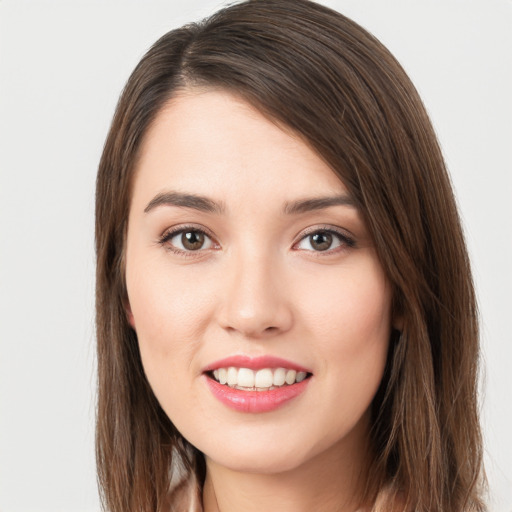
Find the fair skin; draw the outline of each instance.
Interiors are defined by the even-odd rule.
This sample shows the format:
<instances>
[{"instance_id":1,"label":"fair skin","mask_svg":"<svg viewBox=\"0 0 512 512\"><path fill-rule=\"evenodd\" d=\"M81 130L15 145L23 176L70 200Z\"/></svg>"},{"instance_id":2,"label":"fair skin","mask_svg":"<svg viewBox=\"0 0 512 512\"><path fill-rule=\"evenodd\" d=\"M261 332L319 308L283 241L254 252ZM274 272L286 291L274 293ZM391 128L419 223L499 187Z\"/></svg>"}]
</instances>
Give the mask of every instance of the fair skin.
<instances>
[{"instance_id":1,"label":"fair skin","mask_svg":"<svg viewBox=\"0 0 512 512\"><path fill-rule=\"evenodd\" d=\"M145 137L135 171L126 245L127 313L138 337L145 373L162 407L184 437L206 455L207 473L203 498L205 512L278 511L356 511L368 463L369 407L383 375L391 329L391 291L361 216L343 184L321 158L297 136L275 124L242 100L219 90L194 90L179 93L160 111ZM276 376L279 371L305 371L302 383L261 385L241 390L215 380L227 359L253 362L256 368ZM229 399L219 399L223 389L228 389Z\"/></svg>"}]
</instances>

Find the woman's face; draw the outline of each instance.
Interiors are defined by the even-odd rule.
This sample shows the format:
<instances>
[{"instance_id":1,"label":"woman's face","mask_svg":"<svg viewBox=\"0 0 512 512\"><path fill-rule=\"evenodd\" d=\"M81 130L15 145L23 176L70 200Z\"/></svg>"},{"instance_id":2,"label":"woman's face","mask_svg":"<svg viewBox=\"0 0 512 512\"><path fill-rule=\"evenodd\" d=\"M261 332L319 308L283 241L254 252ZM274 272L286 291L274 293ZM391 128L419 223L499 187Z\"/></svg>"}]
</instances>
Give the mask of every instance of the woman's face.
<instances>
[{"instance_id":1,"label":"woman's face","mask_svg":"<svg viewBox=\"0 0 512 512\"><path fill-rule=\"evenodd\" d=\"M134 178L126 248L126 273L129 319L137 334L145 373L161 405L178 430L213 463L236 470L267 473L290 470L326 453L338 453L348 459L360 456L366 445L369 425L368 409L383 374L391 328L391 291L362 218L343 184L318 155L296 136L274 124L248 104L227 93L216 91L190 91L173 98L158 115L144 139Z\"/></svg>"}]
</instances>

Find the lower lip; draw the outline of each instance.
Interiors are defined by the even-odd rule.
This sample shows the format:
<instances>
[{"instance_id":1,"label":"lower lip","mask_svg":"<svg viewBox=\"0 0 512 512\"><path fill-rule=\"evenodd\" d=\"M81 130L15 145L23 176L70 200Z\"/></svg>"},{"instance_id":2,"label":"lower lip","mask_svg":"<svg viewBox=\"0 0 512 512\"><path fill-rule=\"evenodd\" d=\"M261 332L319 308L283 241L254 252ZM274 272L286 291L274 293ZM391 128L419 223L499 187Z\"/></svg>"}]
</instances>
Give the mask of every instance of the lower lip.
<instances>
[{"instance_id":1,"label":"lower lip","mask_svg":"<svg viewBox=\"0 0 512 512\"><path fill-rule=\"evenodd\" d=\"M269 412L277 409L289 401L301 394L306 388L309 382L310 378L305 379L299 383L288 385L268 391L247 391L235 389L221 384L212 378L205 376L208 385L210 390L217 399L224 404L233 409L240 412L257 413Z\"/></svg>"}]
</instances>

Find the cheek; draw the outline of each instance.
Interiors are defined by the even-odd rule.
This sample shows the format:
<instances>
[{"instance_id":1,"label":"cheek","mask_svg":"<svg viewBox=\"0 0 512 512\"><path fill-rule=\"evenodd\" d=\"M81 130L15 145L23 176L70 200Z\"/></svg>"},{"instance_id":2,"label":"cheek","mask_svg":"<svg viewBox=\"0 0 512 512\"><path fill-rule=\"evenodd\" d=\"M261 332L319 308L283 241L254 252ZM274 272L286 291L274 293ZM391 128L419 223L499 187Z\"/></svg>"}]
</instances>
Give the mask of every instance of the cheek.
<instances>
[{"instance_id":1,"label":"cheek","mask_svg":"<svg viewBox=\"0 0 512 512\"><path fill-rule=\"evenodd\" d=\"M317 343L317 353L320 358L319 376L325 376L327 387L330 391L326 399L344 404L344 411L353 410L353 417L358 417L369 405L380 383L386 362L391 331L391 289L378 264L371 259L365 265L361 265L356 268L347 268L345 272L325 281L325 287L309 287L313 292L307 297L303 309L307 328ZM335 287L331 283L338 283Z\"/></svg>"},{"instance_id":2,"label":"cheek","mask_svg":"<svg viewBox=\"0 0 512 512\"><path fill-rule=\"evenodd\" d=\"M220 272L211 275L206 268L194 271L190 266L169 265L165 255L140 260L135 250L127 258L126 274L128 297L135 321L136 330L144 372L157 399L168 416L180 431L189 432L198 429L192 419L207 412L201 412L204 405L197 384L200 380L203 361L198 356L201 352L205 337L214 317L215 307L219 300L219 283L216 277ZM191 416L191 403L195 405Z\"/></svg>"},{"instance_id":3,"label":"cheek","mask_svg":"<svg viewBox=\"0 0 512 512\"><path fill-rule=\"evenodd\" d=\"M134 314L138 341L144 373L159 403L171 419L181 416L186 413L186 404L181 397L190 396L190 392L186 387L188 382L186 372L192 365L193 357L198 345L197 329L192 308L188 307L187 300L179 300L180 293L172 293L172 288L160 285L147 286L143 283L151 283L151 279L146 279L129 289L129 296L132 302L132 310Z\"/></svg>"},{"instance_id":4,"label":"cheek","mask_svg":"<svg viewBox=\"0 0 512 512\"><path fill-rule=\"evenodd\" d=\"M167 264L157 261L141 265L133 255L128 261L126 273L128 297L131 311L133 315L144 371L157 398L162 404L167 403L174 396L181 396L180 387L185 381L185 372L194 368L194 355L197 351L208 313L211 300L209 292L188 281L175 269L171 272ZM177 392L170 393L171 388Z\"/></svg>"},{"instance_id":5,"label":"cheek","mask_svg":"<svg viewBox=\"0 0 512 512\"><path fill-rule=\"evenodd\" d=\"M212 303L212 292L207 285L190 279L190 273L181 272L175 268L171 268L163 261L150 262L144 265L138 265L134 258L126 271L128 295L131 311L134 317L137 332L141 345L150 345L152 350L166 352L177 348L176 343L188 344L195 341L202 330ZM137 271L143 267L143 272Z\"/></svg>"},{"instance_id":6,"label":"cheek","mask_svg":"<svg viewBox=\"0 0 512 512\"><path fill-rule=\"evenodd\" d=\"M347 268L341 273L326 274L322 280L316 279L314 287L311 282L302 293L304 298L303 312L311 329L317 331L319 342L336 350L357 353L366 349L375 343L381 343L383 339L387 342L391 328L391 290L379 266L371 260L365 265L360 265L356 268Z\"/></svg>"}]
</instances>

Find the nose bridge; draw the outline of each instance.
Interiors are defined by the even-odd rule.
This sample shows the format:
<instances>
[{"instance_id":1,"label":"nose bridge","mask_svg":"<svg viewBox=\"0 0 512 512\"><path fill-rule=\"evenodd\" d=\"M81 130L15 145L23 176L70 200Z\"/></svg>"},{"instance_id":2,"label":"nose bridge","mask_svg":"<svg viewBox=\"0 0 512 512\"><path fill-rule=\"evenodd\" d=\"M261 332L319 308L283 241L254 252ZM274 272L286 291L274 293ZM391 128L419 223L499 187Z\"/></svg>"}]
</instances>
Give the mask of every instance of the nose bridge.
<instances>
[{"instance_id":1,"label":"nose bridge","mask_svg":"<svg viewBox=\"0 0 512 512\"><path fill-rule=\"evenodd\" d=\"M257 250L246 247L238 250L230 257L228 272L229 276L221 319L224 328L251 337L260 337L288 330L292 322L292 312L286 297L278 258L261 249Z\"/></svg>"}]
</instances>

